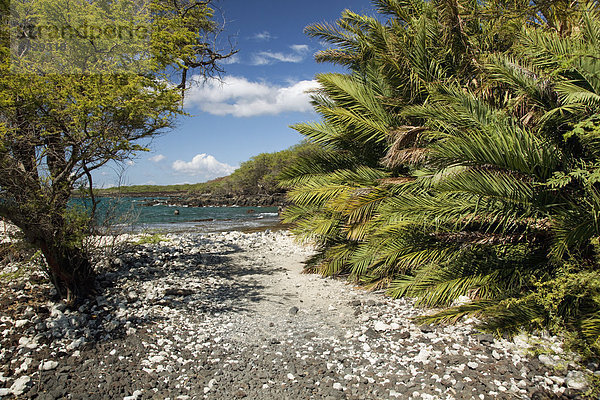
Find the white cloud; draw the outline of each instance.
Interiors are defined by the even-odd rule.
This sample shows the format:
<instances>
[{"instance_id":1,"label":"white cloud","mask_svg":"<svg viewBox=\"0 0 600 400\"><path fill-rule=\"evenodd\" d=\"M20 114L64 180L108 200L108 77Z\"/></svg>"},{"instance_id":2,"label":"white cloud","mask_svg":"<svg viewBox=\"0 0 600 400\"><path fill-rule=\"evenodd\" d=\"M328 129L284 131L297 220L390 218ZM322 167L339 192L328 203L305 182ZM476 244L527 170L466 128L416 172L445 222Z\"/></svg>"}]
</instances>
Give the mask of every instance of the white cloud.
<instances>
[{"instance_id":1,"label":"white cloud","mask_svg":"<svg viewBox=\"0 0 600 400\"><path fill-rule=\"evenodd\" d=\"M202 153L195 156L188 162L180 160L175 161L172 165L173 170L180 173L194 176L198 179L207 180L228 175L232 173L236 168L227 164L219 162L214 156Z\"/></svg>"},{"instance_id":2,"label":"white cloud","mask_svg":"<svg viewBox=\"0 0 600 400\"><path fill-rule=\"evenodd\" d=\"M290 48L294 51L300 53L305 53L309 51L309 46L305 44L301 44L303 45L291 45Z\"/></svg>"},{"instance_id":3,"label":"white cloud","mask_svg":"<svg viewBox=\"0 0 600 400\"><path fill-rule=\"evenodd\" d=\"M135 161L131 160L127 160L126 163L126 165L130 166L134 166L136 164Z\"/></svg>"},{"instance_id":4,"label":"white cloud","mask_svg":"<svg viewBox=\"0 0 600 400\"><path fill-rule=\"evenodd\" d=\"M299 63L303 61L309 51L308 45L291 45L290 48L292 52L285 53L281 52L263 51L257 53L253 55L252 65L265 65L270 64L274 62L278 62Z\"/></svg>"},{"instance_id":5,"label":"white cloud","mask_svg":"<svg viewBox=\"0 0 600 400\"><path fill-rule=\"evenodd\" d=\"M208 80L204 84L192 87L186 95L186 107L196 107L205 112L215 115L231 115L237 117L249 117L263 115L275 115L285 112L311 112L310 98L306 91L317 88L319 84L314 80L307 80L291 83L287 86L279 86L266 83L249 81L242 77L227 76L221 81L214 79Z\"/></svg>"},{"instance_id":6,"label":"white cloud","mask_svg":"<svg viewBox=\"0 0 600 400\"><path fill-rule=\"evenodd\" d=\"M257 33L250 38L251 39L259 41L268 41L274 39L276 39L277 38L267 31L262 31L264 32Z\"/></svg>"},{"instance_id":7,"label":"white cloud","mask_svg":"<svg viewBox=\"0 0 600 400\"><path fill-rule=\"evenodd\" d=\"M166 155L165 157L163 154L159 154L149 158L149 160L157 163L165 159L166 159Z\"/></svg>"}]
</instances>

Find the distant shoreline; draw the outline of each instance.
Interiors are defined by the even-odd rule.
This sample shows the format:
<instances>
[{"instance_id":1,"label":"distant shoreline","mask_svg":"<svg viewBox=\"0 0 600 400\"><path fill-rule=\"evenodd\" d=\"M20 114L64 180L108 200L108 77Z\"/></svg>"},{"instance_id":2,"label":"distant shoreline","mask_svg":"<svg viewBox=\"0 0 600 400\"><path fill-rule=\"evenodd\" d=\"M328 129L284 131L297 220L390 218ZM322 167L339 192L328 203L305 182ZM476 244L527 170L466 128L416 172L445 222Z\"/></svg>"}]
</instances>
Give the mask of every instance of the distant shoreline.
<instances>
[{"instance_id":1,"label":"distant shoreline","mask_svg":"<svg viewBox=\"0 0 600 400\"><path fill-rule=\"evenodd\" d=\"M124 192L106 192L102 192L94 193L95 197L172 197L183 196L189 194L189 192L183 191L170 191L160 192L162 191L154 192L130 192L132 193ZM72 194L72 197L77 198L89 197L89 193L81 194L76 192Z\"/></svg>"},{"instance_id":2,"label":"distant shoreline","mask_svg":"<svg viewBox=\"0 0 600 400\"><path fill-rule=\"evenodd\" d=\"M232 207L236 206L243 207L285 207L289 205L285 193L259 194L235 194L231 193L225 194L200 193L180 192L159 192L146 192L118 193L120 192L95 193L95 197L102 197L121 198L125 197L142 198L153 198L157 199L156 201L150 200L146 205L150 206L159 203L158 197L161 203L165 203L169 205L183 207ZM86 195L74 193L72 198L84 198Z\"/></svg>"}]
</instances>

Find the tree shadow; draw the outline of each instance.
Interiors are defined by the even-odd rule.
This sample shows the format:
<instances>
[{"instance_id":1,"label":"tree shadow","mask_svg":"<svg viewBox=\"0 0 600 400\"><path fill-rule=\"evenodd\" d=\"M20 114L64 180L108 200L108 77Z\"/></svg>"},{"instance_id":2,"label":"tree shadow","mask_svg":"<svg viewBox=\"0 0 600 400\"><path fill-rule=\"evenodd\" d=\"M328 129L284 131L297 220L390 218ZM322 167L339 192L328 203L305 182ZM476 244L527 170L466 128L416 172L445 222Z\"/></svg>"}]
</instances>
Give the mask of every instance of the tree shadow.
<instances>
[{"instance_id":1,"label":"tree shadow","mask_svg":"<svg viewBox=\"0 0 600 400\"><path fill-rule=\"evenodd\" d=\"M250 251L232 243L219 242L220 248L210 251L211 244L204 239L199 245L209 251L185 251L174 249L169 243L143 247L132 247L119 258L123 261L98 277L98 283L106 296L90 304L92 311L102 308L105 312L100 315L101 319L108 324L116 319L108 316L123 306L151 311L129 319L131 327L137 328L167 320L173 314L186 314L199 319L213 316L218 313L235 313L252 311L251 304L266 300L267 295L265 291L266 287L259 281L258 276L271 275L278 271L248 262L237 262L236 258ZM114 339L127 333L123 325L120 329L113 329L110 336ZM125 286L134 287L132 296L123 289Z\"/></svg>"}]
</instances>

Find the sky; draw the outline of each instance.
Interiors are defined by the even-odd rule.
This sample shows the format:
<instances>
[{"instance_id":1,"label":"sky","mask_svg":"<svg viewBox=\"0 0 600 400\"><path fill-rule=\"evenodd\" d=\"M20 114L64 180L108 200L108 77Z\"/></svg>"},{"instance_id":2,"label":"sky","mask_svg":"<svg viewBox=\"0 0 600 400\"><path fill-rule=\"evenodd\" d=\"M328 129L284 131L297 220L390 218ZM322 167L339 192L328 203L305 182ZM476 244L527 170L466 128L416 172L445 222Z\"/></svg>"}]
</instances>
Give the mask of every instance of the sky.
<instances>
[{"instance_id":1,"label":"sky","mask_svg":"<svg viewBox=\"0 0 600 400\"><path fill-rule=\"evenodd\" d=\"M191 116L179 117L174 129L154 139L149 145L151 151L138 154L135 158L121 165L112 164L96 172L93 183L97 187L110 187L118 185L163 185L202 182L232 173L243 162L260 153L283 150L302 141L302 136L288 126L296 123L319 120L309 104L309 96L304 92L315 87L315 74L326 72L341 72L341 68L330 64L316 64L314 54L325 47L316 39L310 38L303 33L305 26L319 22L335 22L345 8L366 15L376 15L369 0L217 0L213 2L218 9L219 21L225 19L225 29L220 38L224 47L231 42L239 52L223 64L225 71L220 80L210 80L201 85L195 85L186 93L185 110Z\"/></svg>"}]
</instances>

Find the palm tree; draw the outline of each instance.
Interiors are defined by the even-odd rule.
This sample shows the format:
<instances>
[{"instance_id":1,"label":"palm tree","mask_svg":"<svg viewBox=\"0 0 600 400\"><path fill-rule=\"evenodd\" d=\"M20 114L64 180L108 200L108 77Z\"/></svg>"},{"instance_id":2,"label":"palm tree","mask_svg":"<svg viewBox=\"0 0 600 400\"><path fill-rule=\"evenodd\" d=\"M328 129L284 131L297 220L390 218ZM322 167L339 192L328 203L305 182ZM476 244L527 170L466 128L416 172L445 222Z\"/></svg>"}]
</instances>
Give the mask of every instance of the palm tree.
<instances>
[{"instance_id":1,"label":"palm tree","mask_svg":"<svg viewBox=\"0 0 600 400\"><path fill-rule=\"evenodd\" d=\"M599 45L600 25L596 2L563 2L423 0L375 0L378 10L390 18L385 23L346 11L335 25L319 24L307 28L307 33L337 46L319 53L316 59L348 66L350 74L320 75L321 88L312 99L324 121L294 126L320 148L287 170L285 180L295 205L285 215L296 224L296 234L316 242L321 250L312 268L327 275L343 274L372 287L386 287L392 296L416 296L422 305L450 307L423 320L450 321L472 314L486 317L487 329L514 333L522 328L566 326L592 342L597 341L600 301L597 249L600 232L600 165L599 161L600 117Z\"/></svg>"},{"instance_id":2,"label":"palm tree","mask_svg":"<svg viewBox=\"0 0 600 400\"><path fill-rule=\"evenodd\" d=\"M597 39L600 25L598 17L590 13L582 16L582 30L564 39L560 33L534 28L525 30L513 55L490 56L483 72L489 81L488 94L503 88L503 102L486 98L484 89L478 95L462 88L440 87L427 104L404 109L406 113L422 117L438 139L427 147L427 159L421 172L421 192L412 197L397 199L392 209L403 228L397 240L406 240L406 233L422 225L430 238L420 242L404 259L418 262L409 273L402 274L390 284L389 292L394 296L410 295L419 297L422 304L430 306L449 306L462 296L469 296L473 302L451 308L423 319L427 321L454 320L469 313L487 317L487 329L515 332L524 327L570 327L596 344L600 303L598 284L597 240L600 235L598 222L600 207L597 182L594 177L598 161L598 88L596 78L599 72Z\"/></svg>"},{"instance_id":3,"label":"palm tree","mask_svg":"<svg viewBox=\"0 0 600 400\"><path fill-rule=\"evenodd\" d=\"M353 71L349 75L331 74L318 76L322 89L313 96L313 104L324 120L320 123L299 124L294 127L311 141L322 145L324 151L302 160L285 174L285 184L291 188L291 198L295 204L286 214L287 221L298 223L296 232L305 237L319 240L326 262L321 264L321 273L334 274L347 272L348 260L359 242L363 240L377 204L389 195L383 187L377 191L377 200L367 199L365 205L360 201L366 193L389 184L389 178L403 178L410 169L408 161L417 161L421 153L420 121L404 117L400 111L409 104L421 104L428 96L428 84L453 79L457 70L466 71L464 58L449 56L439 44L445 41L457 41L452 36L461 35L463 43L467 36L464 31L451 33L440 17L443 6L425 1L376 1L378 9L392 17L387 24L382 24L379 20L345 11L337 24L316 24L307 28L307 34L338 46L317 54L317 61L337 63L349 67ZM391 161L381 162L391 144L402 152L406 164Z\"/></svg>"}]
</instances>

